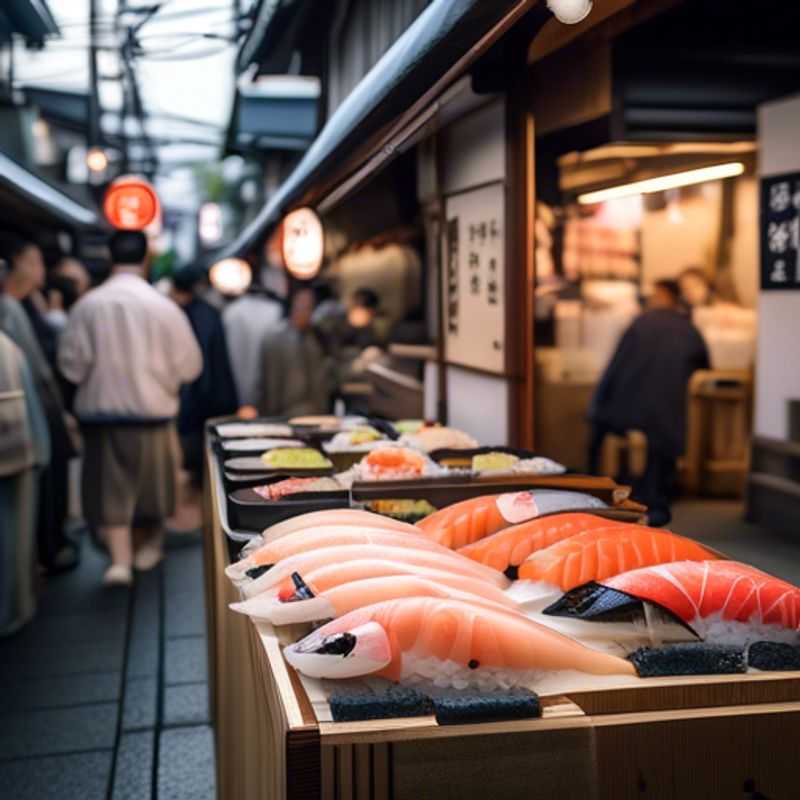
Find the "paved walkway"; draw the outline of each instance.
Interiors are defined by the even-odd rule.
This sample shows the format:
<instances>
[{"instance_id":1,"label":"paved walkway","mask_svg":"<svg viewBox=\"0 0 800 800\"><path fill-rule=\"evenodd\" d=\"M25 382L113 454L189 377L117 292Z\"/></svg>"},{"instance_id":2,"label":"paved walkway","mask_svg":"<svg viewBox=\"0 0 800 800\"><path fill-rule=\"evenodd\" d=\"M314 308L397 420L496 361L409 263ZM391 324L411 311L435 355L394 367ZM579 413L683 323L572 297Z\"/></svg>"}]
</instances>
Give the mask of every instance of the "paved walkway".
<instances>
[{"instance_id":1,"label":"paved walkway","mask_svg":"<svg viewBox=\"0 0 800 800\"><path fill-rule=\"evenodd\" d=\"M82 563L76 572L50 580L43 594L37 619L17 636L0 641L0 796L21 800L56 798L60 800L209 800L215 797L213 732L209 724L202 551L200 535L174 535L169 539L167 561L154 571L138 576L135 589L104 589L99 583L106 562L86 540L83 544Z\"/></svg>"}]
</instances>

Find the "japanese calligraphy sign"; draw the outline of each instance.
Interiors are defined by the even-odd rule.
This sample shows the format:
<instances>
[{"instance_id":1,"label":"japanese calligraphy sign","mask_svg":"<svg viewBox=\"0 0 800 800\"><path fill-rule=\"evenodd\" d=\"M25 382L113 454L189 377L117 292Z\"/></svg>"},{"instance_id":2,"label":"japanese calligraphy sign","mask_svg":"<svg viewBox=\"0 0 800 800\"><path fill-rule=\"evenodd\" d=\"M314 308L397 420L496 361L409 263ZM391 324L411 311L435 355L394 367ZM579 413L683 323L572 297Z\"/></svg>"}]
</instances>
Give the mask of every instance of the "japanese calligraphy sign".
<instances>
[{"instance_id":1,"label":"japanese calligraphy sign","mask_svg":"<svg viewBox=\"0 0 800 800\"><path fill-rule=\"evenodd\" d=\"M449 196L446 200L446 219L444 239L443 284L445 326L445 357L448 362L502 374L505 370L505 341L504 255L505 243L503 232L505 200L503 183L497 183Z\"/></svg>"},{"instance_id":2,"label":"japanese calligraphy sign","mask_svg":"<svg viewBox=\"0 0 800 800\"><path fill-rule=\"evenodd\" d=\"M761 290L800 289L800 172L765 178L761 182Z\"/></svg>"}]
</instances>

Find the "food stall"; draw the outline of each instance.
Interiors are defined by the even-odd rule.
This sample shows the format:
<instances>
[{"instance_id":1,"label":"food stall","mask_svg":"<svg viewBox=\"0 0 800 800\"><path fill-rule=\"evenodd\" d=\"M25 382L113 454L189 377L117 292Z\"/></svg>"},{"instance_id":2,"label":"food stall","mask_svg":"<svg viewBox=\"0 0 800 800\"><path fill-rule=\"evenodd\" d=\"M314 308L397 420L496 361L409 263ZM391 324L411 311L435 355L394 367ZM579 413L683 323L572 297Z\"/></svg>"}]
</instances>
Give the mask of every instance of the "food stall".
<instances>
[{"instance_id":1,"label":"food stall","mask_svg":"<svg viewBox=\"0 0 800 800\"><path fill-rule=\"evenodd\" d=\"M206 446L205 539L212 697L216 732L219 793L224 798L343 798L484 797L488 786L507 797L636 797L651 791L656 796L719 797L758 792L767 797L792 797L800 710L800 671L761 671L656 677L570 675L537 693L534 707L490 710L499 694L488 693L489 714L432 694L434 705L407 709L405 696L372 719L356 719L326 682L307 677L289 664L283 650L308 631L301 623L279 627L229 610L243 595L226 574L244 540L256 531L234 531L229 526L230 494L224 466L227 455L212 423ZM604 479L562 475L530 479L528 484L587 490L607 502L609 516L631 523L640 519L641 509L627 501L625 488ZM478 488L483 494L520 487L506 477ZM462 484L462 496L475 494ZM388 493L399 491L394 481Z\"/></svg>"}]
</instances>

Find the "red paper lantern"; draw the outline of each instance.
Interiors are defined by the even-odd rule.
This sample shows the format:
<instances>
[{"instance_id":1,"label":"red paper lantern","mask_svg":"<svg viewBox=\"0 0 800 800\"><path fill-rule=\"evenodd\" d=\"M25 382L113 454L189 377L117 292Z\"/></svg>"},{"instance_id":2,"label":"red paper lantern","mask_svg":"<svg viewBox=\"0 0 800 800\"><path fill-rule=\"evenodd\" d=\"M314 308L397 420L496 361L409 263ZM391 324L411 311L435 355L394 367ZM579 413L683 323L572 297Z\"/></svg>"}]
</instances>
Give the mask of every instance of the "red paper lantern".
<instances>
[{"instance_id":1,"label":"red paper lantern","mask_svg":"<svg viewBox=\"0 0 800 800\"><path fill-rule=\"evenodd\" d=\"M126 230L142 230L155 220L159 212L159 201L155 190L151 184L144 179L136 176L124 176L115 180L108 189L105 196L103 206L104 213L108 221L116 228Z\"/></svg>"}]
</instances>

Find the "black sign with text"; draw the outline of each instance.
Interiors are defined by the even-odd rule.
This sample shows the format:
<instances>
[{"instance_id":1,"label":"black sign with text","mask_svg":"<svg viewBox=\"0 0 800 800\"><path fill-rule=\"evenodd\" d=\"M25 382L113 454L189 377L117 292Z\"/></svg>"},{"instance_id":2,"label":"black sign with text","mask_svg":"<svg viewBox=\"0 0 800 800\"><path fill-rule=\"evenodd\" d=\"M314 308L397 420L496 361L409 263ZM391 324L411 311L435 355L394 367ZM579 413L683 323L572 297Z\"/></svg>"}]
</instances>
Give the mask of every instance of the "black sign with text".
<instances>
[{"instance_id":1,"label":"black sign with text","mask_svg":"<svg viewBox=\"0 0 800 800\"><path fill-rule=\"evenodd\" d=\"M761 290L800 290L800 172L765 178L761 180Z\"/></svg>"}]
</instances>

